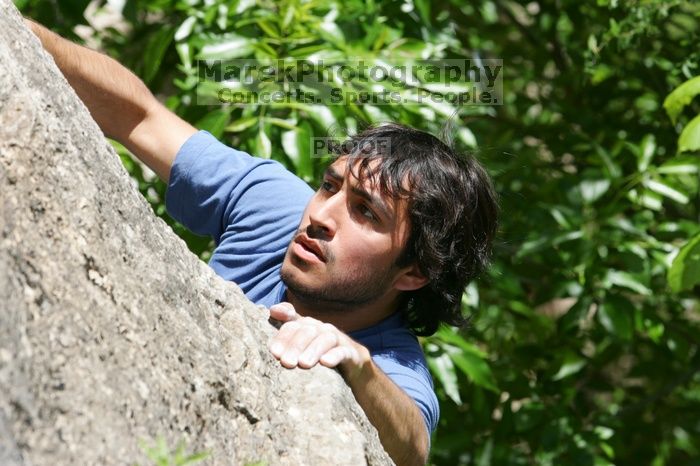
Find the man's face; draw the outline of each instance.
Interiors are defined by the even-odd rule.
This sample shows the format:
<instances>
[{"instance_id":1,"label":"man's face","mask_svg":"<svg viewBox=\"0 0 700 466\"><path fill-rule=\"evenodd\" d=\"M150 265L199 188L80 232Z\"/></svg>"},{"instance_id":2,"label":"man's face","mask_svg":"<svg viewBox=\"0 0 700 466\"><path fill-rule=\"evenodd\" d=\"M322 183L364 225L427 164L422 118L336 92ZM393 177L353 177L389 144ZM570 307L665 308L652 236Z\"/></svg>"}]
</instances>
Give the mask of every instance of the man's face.
<instances>
[{"instance_id":1,"label":"man's face","mask_svg":"<svg viewBox=\"0 0 700 466\"><path fill-rule=\"evenodd\" d=\"M307 304L330 311L347 310L378 301L401 288L401 276L405 271L394 265L404 247L409 231L405 201L383 198L378 189L367 180L361 184L351 173L346 158L340 158L333 163L325 173L322 184L305 209L299 228L286 253L281 271L282 278L290 291Z\"/></svg>"}]
</instances>

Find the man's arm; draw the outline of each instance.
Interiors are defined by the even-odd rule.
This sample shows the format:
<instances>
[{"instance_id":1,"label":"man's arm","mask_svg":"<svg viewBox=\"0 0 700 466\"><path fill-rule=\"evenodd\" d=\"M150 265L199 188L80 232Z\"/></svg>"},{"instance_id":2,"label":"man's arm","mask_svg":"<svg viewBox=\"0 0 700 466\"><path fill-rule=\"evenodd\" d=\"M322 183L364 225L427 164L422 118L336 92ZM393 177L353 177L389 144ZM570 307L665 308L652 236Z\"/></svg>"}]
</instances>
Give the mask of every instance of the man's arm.
<instances>
[{"instance_id":1,"label":"man's arm","mask_svg":"<svg viewBox=\"0 0 700 466\"><path fill-rule=\"evenodd\" d=\"M384 448L397 465L423 465L427 462L429 439L424 420L414 401L396 385L373 362L368 349L356 342L333 326L308 317L300 317L288 302L270 307L270 317L284 323L271 343L271 352L287 368L310 368L319 363L327 367L337 367L350 387L356 399L377 431Z\"/></svg>"},{"instance_id":2,"label":"man's arm","mask_svg":"<svg viewBox=\"0 0 700 466\"><path fill-rule=\"evenodd\" d=\"M88 109L95 120L106 135L120 142L167 182L172 164L179 149L190 136L195 133L196 129L161 105L140 79L116 61L102 54L70 42L31 20L25 21L40 40L43 46L53 57L57 65Z\"/></svg>"}]
</instances>

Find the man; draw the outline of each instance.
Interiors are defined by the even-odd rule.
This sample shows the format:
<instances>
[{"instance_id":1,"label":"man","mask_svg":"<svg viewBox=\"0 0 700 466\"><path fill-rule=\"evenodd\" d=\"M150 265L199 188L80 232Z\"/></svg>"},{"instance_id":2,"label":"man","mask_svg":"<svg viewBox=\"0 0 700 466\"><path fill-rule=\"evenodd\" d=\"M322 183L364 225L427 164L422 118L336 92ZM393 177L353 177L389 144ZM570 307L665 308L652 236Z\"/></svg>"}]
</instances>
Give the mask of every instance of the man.
<instances>
[{"instance_id":1,"label":"man","mask_svg":"<svg viewBox=\"0 0 700 466\"><path fill-rule=\"evenodd\" d=\"M200 132L163 107L137 77L110 58L68 42L31 21L30 25L107 136L120 141L168 183L166 204L171 215L196 233L212 235L217 245L209 265L222 277L237 282L252 301L270 307L270 316L283 324L269 348L285 368L309 368L318 364L338 368L377 431L384 447L397 464L425 464L429 448L429 432L437 425L438 405L422 352L415 335L433 334L440 322L457 323L461 320L460 299L465 286L486 265L496 223L496 200L487 176L473 159L460 157L438 139L426 133L398 125L384 125L370 129L351 139L328 169L317 193L274 161L258 159L225 146L206 132Z\"/></svg>"}]
</instances>

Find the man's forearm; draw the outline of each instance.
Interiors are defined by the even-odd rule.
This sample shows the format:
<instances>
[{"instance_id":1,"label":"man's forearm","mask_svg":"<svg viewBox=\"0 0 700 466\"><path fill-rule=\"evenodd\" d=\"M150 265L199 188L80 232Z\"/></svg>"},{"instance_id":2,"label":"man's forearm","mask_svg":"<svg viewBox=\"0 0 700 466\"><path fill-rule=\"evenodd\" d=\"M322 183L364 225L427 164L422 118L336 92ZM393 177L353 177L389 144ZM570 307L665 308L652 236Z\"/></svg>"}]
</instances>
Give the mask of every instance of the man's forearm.
<instances>
[{"instance_id":1,"label":"man's forearm","mask_svg":"<svg viewBox=\"0 0 700 466\"><path fill-rule=\"evenodd\" d=\"M427 461L429 449L429 442L428 433L423 419L418 408L412 399L388 378L386 374L370 360L361 371L352 376L348 374L344 375L356 399L378 432L383 446L397 465L424 465Z\"/></svg>"},{"instance_id":2,"label":"man's forearm","mask_svg":"<svg viewBox=\"0 0 700 466\"><path fill-rule=\"evenodd\" d=\"M182 143L196 130L163 107L139 78L115 60L105 55L73 43L63 38L31 20L26 20L29 26L41 42L46 51L51 54L59 68L86 106L95 120L106 135L122 143L159 175L162 179L167 181L175 155Z\"/></svg>"},{"instance_id":3,"label":"man's forearm","mask_svg":"<svg viewBox=\"0 0 700 466\"><path fill-rule=\"evenodd\" d=\"M137 76L116 61L105 55L73 43L50 31L37 23L28 20L30 27L40 40L44 48L51 54L59 68L89 110L92 116L106 135L118 140L125 139L136 124L145 118L149 104L153 106L154 98L149 90Z\"/></svg>"}]
</instances>

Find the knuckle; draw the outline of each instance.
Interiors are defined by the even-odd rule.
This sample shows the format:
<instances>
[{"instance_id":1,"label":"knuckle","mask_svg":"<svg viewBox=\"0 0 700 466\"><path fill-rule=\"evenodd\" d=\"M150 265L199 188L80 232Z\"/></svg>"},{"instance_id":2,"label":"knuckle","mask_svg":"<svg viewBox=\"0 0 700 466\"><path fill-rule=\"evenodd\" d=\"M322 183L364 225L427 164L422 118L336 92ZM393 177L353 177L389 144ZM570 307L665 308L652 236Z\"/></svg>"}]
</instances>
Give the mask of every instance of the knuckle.
<instances>
[{"instance_id":1,"label":"knuckle","mask_svg":"<svg viewBox=\"0 0 700 466\"><path fill-rule=\"evenodd\" d=\"M341 340L338 335L337 332L334 332L329 334L329 339L333 346L335 347L340 346L341 342Z\"/></svg>"},{"instance_id":2,"label":"knuckle","mask_svg":"<svg viewBox=\"0 0 700 466\"><path fill-rule=\"evenodd\" d=\"M313 318L309 317L302 317L299 321L308 326L317 326L319 322L319 321Z\"/></svg>"},{"instance_id":3,"label":"knuckle","mask_svg":"<svg viewBox=\"0 0 700 466\"><path fill-rule=\"evenodd\" d=\"M335 333L337 330L337 328L333 325L329 323L323 323L321 326L322 330L326 332L331 332Z\"/></svg>"},{"instance_id":4,"label":"knuckle","mask_svg":"<svg viewBox=\"0 0 700 466\"><path fill-rule=\"evenodd\" d=\"M304 335L307 337L314 337L317 335L318 331L316 327L314 326L305 326L303 329Z\"/></svg>"},{"instance_id":5,"label":"knuckle","mask_svg":"<svg viewBox=\"0 0 700 466\"><path fill-rule=\"evenodd\" d=\"M290 321L292 322L287 322L283 324L280 330L285 330L288 332L293 332L298 330L302 327L301 326L297 321Z\"/></svg>"}]
</instances>

